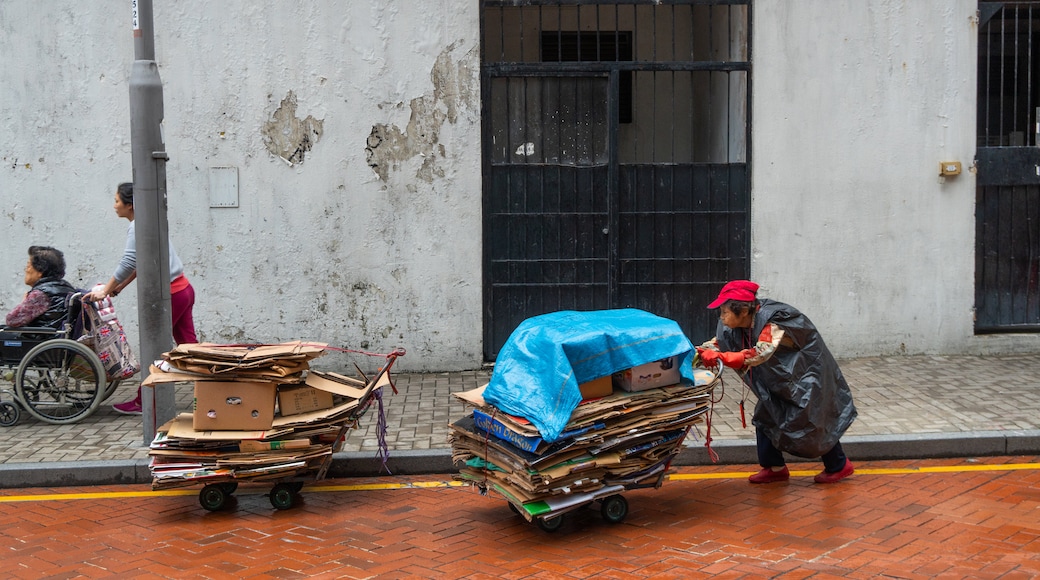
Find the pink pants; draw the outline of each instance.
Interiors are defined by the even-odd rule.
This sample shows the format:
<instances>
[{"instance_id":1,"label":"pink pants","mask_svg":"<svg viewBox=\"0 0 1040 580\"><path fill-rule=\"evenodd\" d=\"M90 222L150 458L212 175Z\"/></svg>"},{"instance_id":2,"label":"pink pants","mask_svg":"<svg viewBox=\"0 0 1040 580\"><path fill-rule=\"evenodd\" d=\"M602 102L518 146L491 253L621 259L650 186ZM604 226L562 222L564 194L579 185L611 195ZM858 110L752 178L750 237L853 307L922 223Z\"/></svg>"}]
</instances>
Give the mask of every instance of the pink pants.
<instances>
[{"instance_id":1,"label":"pink pants","mask_svg":"<svg viewBox=\"0 0 1040 580\"><path fill-rule=\"evenodd\" d=\"M185 288L171 295L172 332L175 344L189 344L198 342L196 335L193 321L192 310L195 300L194 288L189 283Z\"/></svg>"}]
</instances>

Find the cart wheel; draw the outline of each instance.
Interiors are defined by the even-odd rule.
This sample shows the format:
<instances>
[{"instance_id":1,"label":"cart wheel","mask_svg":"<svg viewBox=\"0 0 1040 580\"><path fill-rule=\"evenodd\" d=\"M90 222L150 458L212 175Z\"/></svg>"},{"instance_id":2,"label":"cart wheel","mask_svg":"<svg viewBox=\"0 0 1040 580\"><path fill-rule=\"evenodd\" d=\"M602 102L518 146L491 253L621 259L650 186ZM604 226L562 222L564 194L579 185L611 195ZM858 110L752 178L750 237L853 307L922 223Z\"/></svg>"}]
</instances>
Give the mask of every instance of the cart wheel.
<instances>
[{"instance_id":1,"label":"cart wheel","mask_svg":"<svg viewBox=\"0 0 1040 580\"><path fill-rule=\"evenodd\" d=\"M7 427L15 425L18 421L20 417L20 412L16 404L8 402L0 402L0 426Z\"/></svg>"},{"instance_id":2,"label":"cart wheel","mask_svg":"<svg viewBox=\"0 0 1040 580\"><path fill-rule=\"evenodd\" d=\"M199 502L202 507L209 511L220 511L226 504L228 495L223 488L221 484L210 484L203 487L199 495Z\"/></svg>"},{"instance_id":3,"label":"cart wheel","mask_svg":"<svg viewBox=\"0 0 1040 580\"><path fill-rule=\"evenodd\" d=\"M603 500L601 506L601 514L604 520L610 523L619 523L623 521L627 515L628 509L628 502L622 495L612 495Z\"/></svg>"},{"instance_id":4,"label":"cart wheel","mask_svg":"<svg viewBox=\"0 0 1040 580\"><path fill-rule=\"evenodd\" d=\"M218 484L226 495L231 495L237 490L238 486L238 482L232 481L228 482L222 482Z\"/></svg>"},{"instance_id":5,"label":"cart wheel","mask_svg":"<svg viewBox=\"0 0 1040 580\"><path fill-rule=\"evenodd\" d=\"M290 488L294 495L300 493L304 486L304 482L287 482Z\"/></svg>"},{"instance_id":6,"label":"cart wheel","mask_svg":"<svg viewBox=\"0 0 1040 580\"><path fill-rule=\"evenodd\" d=\"M537 519L536 524L539 528L546 532L555 532L563 525L563 515L556 515Z\"/></svg>"},{"instance_id":7,"label":"cart wheel","mask_svg":"<svg viewBox=\"0 0 1040 580\"><path fill-rule=\"evenodd\" d=\"M272 506L279 510L286 510L291 508L294 504L296 495L292 490L291 484L287 483L279 483L273 487L269 497Z\"/></svg>"},{"instance_id":8,"label":"cart wheel","mask_svg":"<svg viewBox=\"0 0 1040 580\"><path fill-rule=\"evenodd\" d=\"M517 515L521 515L519 508L514 504L511 502L507 502L507 504L510 509L513 513Z\"/></svg>"}]
</instances>

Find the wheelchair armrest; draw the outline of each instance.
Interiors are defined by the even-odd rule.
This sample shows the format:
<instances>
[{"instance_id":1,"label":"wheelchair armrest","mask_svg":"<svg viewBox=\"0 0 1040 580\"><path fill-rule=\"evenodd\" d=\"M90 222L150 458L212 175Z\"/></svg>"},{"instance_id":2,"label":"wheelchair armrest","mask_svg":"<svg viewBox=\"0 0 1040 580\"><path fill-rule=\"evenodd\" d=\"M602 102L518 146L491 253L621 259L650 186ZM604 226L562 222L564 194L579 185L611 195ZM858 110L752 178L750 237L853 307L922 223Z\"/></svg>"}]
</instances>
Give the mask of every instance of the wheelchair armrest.
<instances>
[{"instance_id":1,"label":"wheelchair armrest","mask_svg":"<svg viewBox=\"0 0 1040 580\"><path fill-rule=\"evenodd\" d=\"M64 334L64 332L50 327L18 327L10 328L2 327L0 331L7 333L34 334L56 334L54 335Z\"/></svg>"}]
</instances>

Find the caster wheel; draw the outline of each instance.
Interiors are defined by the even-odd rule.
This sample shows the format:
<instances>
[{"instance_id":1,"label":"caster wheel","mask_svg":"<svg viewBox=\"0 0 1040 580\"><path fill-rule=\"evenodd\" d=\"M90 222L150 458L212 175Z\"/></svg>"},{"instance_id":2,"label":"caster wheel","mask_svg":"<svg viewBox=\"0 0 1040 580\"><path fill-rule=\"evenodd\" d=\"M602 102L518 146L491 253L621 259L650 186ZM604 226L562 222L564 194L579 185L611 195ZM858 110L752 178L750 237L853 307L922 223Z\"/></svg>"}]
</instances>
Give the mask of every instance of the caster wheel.
<instances>
[{"instance_id":1,"label":"caster wheel","mask_svg":"<svg viewBox=\"0 0 1040 580\"><path fill-rule=\"evenodd\" d=\"M563 515L557 515L538 519L536 521L537 526L542 530L546 532L555 532L563 525Z\"/></svg>"},{"instance_id":2,"label":"caster wheel","mask_svg":"<svg viewBox=\"0 0 1040 580\"><path fill-rule=\"evenodd\" d=\"M16 404L8 402L0 402L0 426L7 427L15 425L18 421L20 417L20 411Z\"/></svg>"},{"instance_id":3,"label":"caster wheel","mask_svg":"<svg viewBox=\"0 0 1040 580\"><path fill-rule=\"evenodd\" d=\"M628 509L628 502L622 495L612 495L603 500L601 507L601 514L604 520L610 523L619 523L623 521L627 515Z\"/></svg>"},{"instance_id":4,"label":"caster wheel","mask_svg":"<svg viewBox=\"0 0 1040 580\"><path fill-rule=\"evenodd\" d=\"M210 484L203 487L199 495L199 502L202 507L209 511L220 511L226 504L228 495L224 490L220 484Z\"/></svg>"},{"instance_id":5,"label":"caster wheel","mask_svg":"<svg viewBox=\"0 0 1040 580\"><path fill-rule=\"evenodd\" d=\"M237 490L238 486L238 482L233 481L231 482L223 482L218 484L223 491L227 495L231 495Z\"/></svg>"},{"instance_id":6,"label":"caster wheel","mask_svg":"<svg viewBox=\"0 0 1040 580\"><path fill-rule=\"evenodd\" d=\"M273 487L269 497L271 503L273 507L279 510L286 510L291 508L295 501L296 495L292 489L292 485L287 483L279 483Z\"/></svg>"}]
</instances>

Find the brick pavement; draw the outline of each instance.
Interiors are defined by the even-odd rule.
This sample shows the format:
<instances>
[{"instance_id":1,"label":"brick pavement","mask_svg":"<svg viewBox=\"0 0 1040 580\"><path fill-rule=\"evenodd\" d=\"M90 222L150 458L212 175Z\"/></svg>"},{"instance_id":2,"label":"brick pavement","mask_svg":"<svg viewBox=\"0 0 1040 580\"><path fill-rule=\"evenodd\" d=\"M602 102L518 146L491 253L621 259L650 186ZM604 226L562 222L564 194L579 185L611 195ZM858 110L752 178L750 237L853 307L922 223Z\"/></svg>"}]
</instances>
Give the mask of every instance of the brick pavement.
<instances>
[{"instance_id":1,"label":"brick pavement","mask_svg":"<svg viewBox=\"0 0 1040 580\"><path fill-rule=\"evenodd\" d=\"M303 490L301 503L287 511L275 511L262 495L267 488L243 486L229 511L207 512L197 505L195 489L184 494L147 492L147 485L0 491L0 549L5 555L6 578L240 578L260 580L298 578L708 578L979 578L1026 579L1040 576L1040 456L970 460L862 462L855 476L832 486L810 482L817 465L794 465L794 478L786 483L753 486L745 480L753 465L686 468L661 488L626 491L630 512L621 524L607 524L591 509L572 512L559 531L549 534L515 516L498 496L480 496L473 487L445 487L448 476L330 481Z\"/></svg>"},{"instance_id":2,"label":"brick pavement","mask_svg":"<svg viewBox=\"0 0 1040 580\"><path fill-rule=\"evenodd\" d=\"M1018 355L945 357L941 356L885 357L848 359L840 363L853 389L860 416L845 437L892 437L898 440L932 434L962 434L969 437L982 432L1025 433L1040 446L1040 354ZM143 460L147 458L139 417L118 415L106 404L92 416L74 425L58 426L41 423L24 413L18 425L0 429L0 464L28 464L57 462ZM447 425L465 414L466 410L451 394L487 383L489 371L481 370L450 373L394 374L399 393L384 396L390 451L447 450ZM741 429L738 407L742 384L727 370L714 415L712 436L716 445L754 441L754 428ZM375 414L365 415L360 428L349 435L345 452L376 452ZM190 385L175 386L179 409L189 410L191 403ZM130 397L137 385L125 384L107 402L118 402ZM695 438L687 443L698 448L703 443Z\"/></svg>"}]
</instances>

